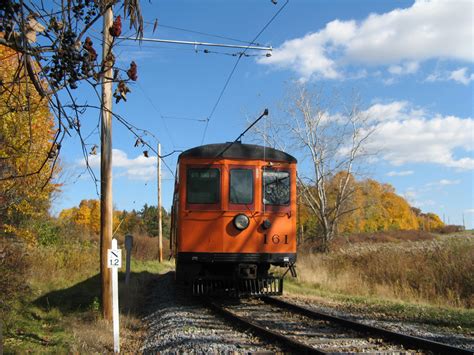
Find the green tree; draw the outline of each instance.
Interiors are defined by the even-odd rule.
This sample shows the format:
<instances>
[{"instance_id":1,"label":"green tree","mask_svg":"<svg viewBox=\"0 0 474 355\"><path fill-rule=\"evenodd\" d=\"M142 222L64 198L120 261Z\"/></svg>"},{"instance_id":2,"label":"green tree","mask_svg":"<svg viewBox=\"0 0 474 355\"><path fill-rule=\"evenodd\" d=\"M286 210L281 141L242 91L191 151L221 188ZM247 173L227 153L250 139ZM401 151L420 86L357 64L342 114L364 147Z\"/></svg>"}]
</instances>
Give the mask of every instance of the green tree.
<instances>
[{"instance_id":1,"label":"green tree","mask_svg":"<svg viewBox=\"0 0 474 355\"><path fill-rule=\"evenodd\" d=\"M158 236L158 210L156 206L149 205L145 204L139 214L142 220L143 226L143 231L150 236L154 237ZM164 237L169 237L170 221L170 214L162 207L162 232Z\"/></svg>"}]
</instances>

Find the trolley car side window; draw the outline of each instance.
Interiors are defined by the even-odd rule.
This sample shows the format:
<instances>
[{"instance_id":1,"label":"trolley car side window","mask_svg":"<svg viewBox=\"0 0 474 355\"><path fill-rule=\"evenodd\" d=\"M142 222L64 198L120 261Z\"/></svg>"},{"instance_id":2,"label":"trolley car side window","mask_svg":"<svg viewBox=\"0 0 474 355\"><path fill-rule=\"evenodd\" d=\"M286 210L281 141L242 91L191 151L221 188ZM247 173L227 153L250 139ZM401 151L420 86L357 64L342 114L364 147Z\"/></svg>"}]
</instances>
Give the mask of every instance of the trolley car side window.
<instances>
[{"instance_id":1,"label":"trolley car side window","mask_svg":"<svg viewBox=\"0 0 474 355\"><path fill-rule=\"evenodd\" d=\"M189 168L187 171L187 202L193 204L214 204L219 202L220 196L220 173L219 169L213 168Z\"/></svg>"},{"instance_id":2,"label":"trolley car side window","mask_svg":"<svg viewBox=\"0 0 474 355\"><path fill-rule=\"evenodd\" d=\"M263 170L263 203L267 205L288 205L290 202L290 177L288 171L270 170Z\"/></svg>"},{"instance_id":3,"label":"trolley car side window","mask_svg":"<svg viewBox=\"0 0 474 355\"><path fill-rule=\"evenodd\" d=\"M230 202L234 204L253 204L253 170L249 169L230 169Z\"/></svg>"}]
</instances>

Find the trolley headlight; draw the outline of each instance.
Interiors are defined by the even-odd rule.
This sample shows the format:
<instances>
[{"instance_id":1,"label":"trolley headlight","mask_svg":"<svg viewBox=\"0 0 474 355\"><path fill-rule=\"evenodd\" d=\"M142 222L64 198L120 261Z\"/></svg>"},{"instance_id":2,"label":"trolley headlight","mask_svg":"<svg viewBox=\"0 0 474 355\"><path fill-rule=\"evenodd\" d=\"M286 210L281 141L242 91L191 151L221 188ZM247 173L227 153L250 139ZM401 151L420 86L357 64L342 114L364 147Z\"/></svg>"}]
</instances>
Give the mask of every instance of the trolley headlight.
<instances>
[{"instance_id":1,"label":"trolley headlight","mask_svg":"<svg viewBox=\"0 0 474 355\"><path fill-rule=\"evenodd\" d=\"M234 226L239 230L242 230L246 229L249 225L249 218L244 214L239 214L235 216L233 222Z\"/></svg>"}]
</instances>

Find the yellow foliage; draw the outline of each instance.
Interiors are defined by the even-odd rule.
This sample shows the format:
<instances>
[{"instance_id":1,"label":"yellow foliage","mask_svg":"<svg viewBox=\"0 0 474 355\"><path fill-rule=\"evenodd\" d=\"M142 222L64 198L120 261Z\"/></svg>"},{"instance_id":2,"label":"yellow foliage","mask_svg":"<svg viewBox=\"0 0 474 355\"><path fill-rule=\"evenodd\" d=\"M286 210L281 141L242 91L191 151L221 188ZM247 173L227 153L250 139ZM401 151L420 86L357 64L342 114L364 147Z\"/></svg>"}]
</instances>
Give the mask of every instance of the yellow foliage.
<instances>
[{"instance_id":1,"label":"yellow foliage","mask_svg":"<svg viewBox=\"0 0 474 355\"><path fill-rule=\"evenodd\" d=\"M0 233L22 238L32 243L36 240L28 222L33 218L37 218L47 213L51 195L59 186L50 182L52 174L52 162L48 157L54 133L54 123L53 118L48 108L47 98L41 98L28 78L23 69L19 71L20 75L16 77L17 70L22 63L21 55L6 47L0 45L0 79L3 84L0 88L0 161L1 165L0 174L0 226Z\"/></svg>"},{"instance_id":2,"label":"yellow foliage","mask_svg":"<svg viewBox=\"0 0 474 355\"><path fill-rule=\"evenodd\" d=\"M428 213L426 214L420 213L417 217L419 225L421 230L430 231L434 231L439 229L444 226L444 224L439 217L439 216L433 213Z\"/></svg>"},{"instance_id":3,"label":"yellow foliage","mask_svg":"<svg viewBox=\"0 0 474 355\"><path fill-rule=\"evenodd\" d=\"M62 210L59 215L59 220L66 223L70 223L78 227L86 234L98 236L100 233L100 200L90 199L92 200L82 200L78 207L74 207ZM113 231L115 232L121 221L120 217L121 213L120 211L113 211Z\"/></svg>"},{"instance_id":4,"label":"yellow foliage","mask_svg":"<svg viewBox=\"0 0 474 355\"><path fill-rule=\"evenodd\" d=\"M416 230L420 229L430 231L432 231L444 225L437 215L432 213L424 214L420 211L411 207L409 203L402 197L396 194L393 186L386 184L382 184L372 179L368 179L361 181L356 181L351 175L349 186L351 192L350 196L342 206L341 211L351 211L341 217L338 224L338 233L353 233L398 230ZM318 232L318 224L317 219L304 204L300 204L299 219L299 223L307 228L311 228ZM334 176L328 183L328 202L329 206L333 205L336 197L336 192L342 181L344 181L345 175L341 173Z\"/></svg>"}]
</instances>

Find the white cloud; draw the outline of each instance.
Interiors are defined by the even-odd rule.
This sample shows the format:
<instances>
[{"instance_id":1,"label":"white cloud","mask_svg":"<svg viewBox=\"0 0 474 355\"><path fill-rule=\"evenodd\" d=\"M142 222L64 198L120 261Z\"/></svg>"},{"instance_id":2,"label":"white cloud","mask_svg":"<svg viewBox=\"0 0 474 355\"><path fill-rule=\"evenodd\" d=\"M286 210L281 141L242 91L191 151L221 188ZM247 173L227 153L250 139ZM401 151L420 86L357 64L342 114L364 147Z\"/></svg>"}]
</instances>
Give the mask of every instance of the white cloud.
<instances>
[{"instance_id":1,"label":"white cloud","mask_svg":"<svg viewBox=\"0 0 474 355\"><path fill-rule=\"evenodd\" d=\"M388 176L392 176L390 177L397 176L406 176L411 175L415 172L411 170L407 170L405 171L391 171L386 174Z\"/></svg>"},{"instance_id":2,"label":"white cloud","mask_svg":"<svg viewBox=\"0 0 474 355\"><path fill-rule=\"evenodd\" d=\"M468 44L473 43L472 18L473 4L469 1L456 1L454 6L452 1L434 0L417 0L410 8L397 9L381 14L371 14L361 22L334 20L317 32L309 33L302 37L285 41L280 47L274 49L272 57L258 59L259 63L270 65L295 71L306 81L313 76L334 79L343 78L343 67L347 64L359 63L369 65L388 65L391 73L395 75L409 74L418 71L419 62L430 59L451 59L461 61L474 62L472 47Z\"/></svg>"},{"instance_id":3,"label":"white cloud","mask_svg":"<svg viewBox=\"0 0 474 355\"><path fill-rule=\"evenodd\" d=\"M461 183L461 180L456 180L442 179L440 180L435 182L427 183L426 186L441 186L456 185Z\"/></svg>"},{"instance_id":4,"label":"white cloud","mask_svg":"<svg viewBox=\"0 0 474 355\"><path fill-rule=\"evenodd\" d=\"M474 130L474 119L451 116L430 115L421 109L415 109L406 102L394 102L385 104L375 104L365 112L371 115L374 122L375 131L367 148L372 151L380 152L381 157L394 165L398 166L408 163L432 163L461 170L466 169L474 169L474 159L472 155L474 148L473 134Z\"/></svg>"},{"instance_id":5,"label":"white cloud","mask_svg":"<svg viewBox=\"0 0 474 355\"><path fill-rule=\"evenodd\" d=\"M124 176L131 180L149 180L156 176L157 156L150 156L147 159L144 155L140 155L134 158L130 159L124 151L117 149L112 149L112 163L114 171L114 176L119 177ZM89 163L92 168L100 168L100 152L96 155L89 156ZM85 163L82 159L79 164L85 167Z\"/></svg>"},{"instance_id":6,"label":"white cloud","mask_svg":"<svg viewBox=\"0 0 474 355\"><path fill-rule=\"evenodd\" d=\"M419 68L419 63L415 61L408 61L410 62L403 63L400 65L393 65L389 67L388 71L392 74L397 75L401 75L412 74L417 72Z\"/></svg>"},{"instance_id":7,"label":"white cloud","mask_svg":"<svg viewBox=\"0 0 474 355\"><path fill-rule=\"evenodd\" d=\"M325 33L312 33L300 39L296 39L284 42L282 46L273 50L272 56L258 61L263 64L272 64L283 69L289 67L298 72L305 81L315 74L330 79L336 79L342 77L337 70L335 62L327 56L324 46L327 40Z\"/></svg>"},{"instance_id":8,"label":"white cloud","mask_svg":"<svg viewBox=\"0 0 474 355\"><path fill-rule=\"evenodd\" d=\"M462 84L467 85L472 81L474 81L474 73L468 73L468 67L462 67L452 71L435 72L429 75L426 79L427 82L444 81L454 81Z\"/></svg>"},{"instance_id":9,"label":"white cloud","mask_svg":"<svg viewBox=\"0 0 474 355\"><path fill-rule=\"evenodd\" d=\"M468 209L464 210L465 213L474 214L474 208L472 209Z\"/></svg>"},{"instance_id":10,"label":"white cloud","mask_svg":"<svg viewBox=\"0 0 474 355\"><path fill-rule=\"evenodd\" d=\"M460 184L461 180L453 180L443 179L438 182L439 184L444 186L445 185L455 185Z\"/></svg>"},{"instance_id":11,"label":"white cloud","mask_svg":"<svg viewBox=\"0 0 474 355\"><path fill-rule=\"evenodd\" d=\"M438 204L433 200L431 199L421 199L421 197L418 191L411 187L406 190L402 195L410 204L410 205L418 208L425 207L434 206ZM437 206L440 207L442 206Z\"/></svg>"},{"instance_id":12,"label":"white cloud","mask_svg":"<svg viewBox=\"0 0 474 355\"><path fill-rule=\"evenodd\" d=\"M387 103L377 103L373 105L363 113L372 121L383 121L404 120L424 117L425 113L424 109L416 108L412 107L409 102L405 101L395 101Z\"/></svg>"},{"instance_id":13,"label":"white cloud","mask_svg":"<svg viewBox=\"0 0 474 355\"><path fill-rule=\"evenodd\" d=\"M461 68L451 72L449 76L449 79L459 82L465 85L468 85L473 79L474 81L474 74L467 74L467 70L469 70L465 67L464 67L462 68Z\"/></svg>"}]
</instances>

